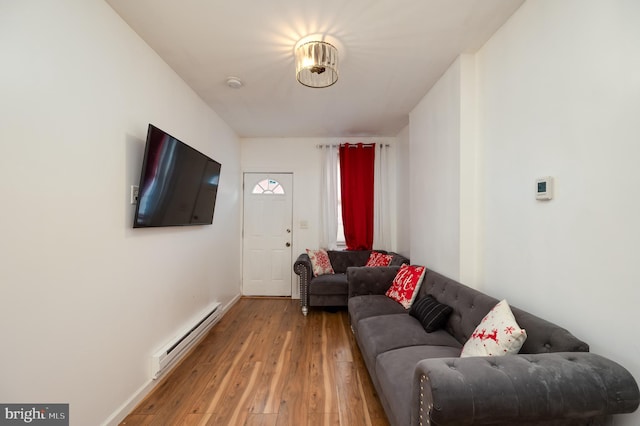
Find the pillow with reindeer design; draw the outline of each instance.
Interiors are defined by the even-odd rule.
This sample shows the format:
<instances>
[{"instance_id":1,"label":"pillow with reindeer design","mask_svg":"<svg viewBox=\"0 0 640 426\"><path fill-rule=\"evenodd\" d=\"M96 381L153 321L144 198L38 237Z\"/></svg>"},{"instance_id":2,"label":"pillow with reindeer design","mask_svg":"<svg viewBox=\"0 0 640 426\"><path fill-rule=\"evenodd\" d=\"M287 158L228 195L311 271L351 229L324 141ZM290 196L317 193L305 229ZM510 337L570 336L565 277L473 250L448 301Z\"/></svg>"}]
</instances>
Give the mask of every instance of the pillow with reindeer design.
<instances>
[{"instance_id":1,"label":"pillow with reindeer design","mask_svg":"<svg viewBox=\"0 0 640 426\"><path fill-rule=\"evenodd\" d=\"M460 357L479 356L497 356L509 354L517 354L524 343L527 336L525 330L518 325L506 300L502 300L486 315L465 344Z\"/></svg>"}]
</instances>

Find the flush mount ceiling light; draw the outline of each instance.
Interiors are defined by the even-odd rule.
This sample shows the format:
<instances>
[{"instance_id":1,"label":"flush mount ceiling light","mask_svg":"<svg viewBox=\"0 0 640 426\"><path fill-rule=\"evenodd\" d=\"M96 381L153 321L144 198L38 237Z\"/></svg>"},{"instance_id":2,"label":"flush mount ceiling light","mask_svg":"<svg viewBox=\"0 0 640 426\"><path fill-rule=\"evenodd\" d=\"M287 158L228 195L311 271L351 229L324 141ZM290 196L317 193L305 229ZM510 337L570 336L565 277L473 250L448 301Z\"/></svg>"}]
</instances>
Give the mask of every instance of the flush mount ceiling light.
<instances>
[{"instance_id":1,"label":"flush mount ceiling light","mask_svg":"<svg viewBox=\"0 0 640 426\"><path fill-rule=\"evenodd\" d=\"M307 87L318 88L328 87L334 84L338 78L338 49L333 45L324 41L308 41L298 45L295 49L296 73L296 77L299 82Z\"/></svg>"}]
</instances>

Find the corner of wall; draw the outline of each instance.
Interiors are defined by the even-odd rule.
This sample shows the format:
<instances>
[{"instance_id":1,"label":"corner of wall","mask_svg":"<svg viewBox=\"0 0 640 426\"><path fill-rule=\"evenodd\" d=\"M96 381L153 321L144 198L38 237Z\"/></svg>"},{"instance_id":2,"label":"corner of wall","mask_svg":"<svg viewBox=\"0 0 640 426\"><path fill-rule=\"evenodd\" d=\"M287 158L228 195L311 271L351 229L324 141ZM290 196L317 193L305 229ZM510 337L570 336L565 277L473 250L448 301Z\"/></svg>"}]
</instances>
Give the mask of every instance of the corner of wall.
<instances>
[{"instance_id":1,"label":"corner of wall","mask_svg":"<svg viewBox=\"0 0 640 426\"><path fill-rule=\"evenodd\" d=\"M459 280L468 285L477 287L479 283L480 253L479 247L481 235L480 225L481 221L481 199L479 195L481 188L481 162L479 145L478 118L478 102L476 54L464 54L459 56L460 68L460 168L460 272Z\"/></svg>"}]
</instances>

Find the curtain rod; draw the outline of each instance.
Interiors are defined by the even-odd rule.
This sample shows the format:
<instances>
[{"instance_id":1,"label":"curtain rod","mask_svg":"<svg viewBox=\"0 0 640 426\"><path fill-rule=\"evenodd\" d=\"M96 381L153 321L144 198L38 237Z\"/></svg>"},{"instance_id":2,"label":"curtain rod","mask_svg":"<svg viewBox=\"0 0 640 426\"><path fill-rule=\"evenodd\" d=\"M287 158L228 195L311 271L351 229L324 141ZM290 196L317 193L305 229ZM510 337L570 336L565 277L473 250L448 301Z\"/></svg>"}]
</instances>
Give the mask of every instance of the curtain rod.
<instances>
[{"instance_id":1,"label":"curtain rod","mask_svg":"<svg viewBox=\"0 0 640 426\"><path fill-rule=\"evenodd\" d=\"M330 147L340 147L341 144L318 144L317 143L316 148ZM389 144L381 144L371 143L365 144L363 143L364 146L378 145L381 147L391 147L391 145ZM358 143L354 144L350 143L349 145L350 149L352 147L357 147Z\"/></svg>"}]
</instances>

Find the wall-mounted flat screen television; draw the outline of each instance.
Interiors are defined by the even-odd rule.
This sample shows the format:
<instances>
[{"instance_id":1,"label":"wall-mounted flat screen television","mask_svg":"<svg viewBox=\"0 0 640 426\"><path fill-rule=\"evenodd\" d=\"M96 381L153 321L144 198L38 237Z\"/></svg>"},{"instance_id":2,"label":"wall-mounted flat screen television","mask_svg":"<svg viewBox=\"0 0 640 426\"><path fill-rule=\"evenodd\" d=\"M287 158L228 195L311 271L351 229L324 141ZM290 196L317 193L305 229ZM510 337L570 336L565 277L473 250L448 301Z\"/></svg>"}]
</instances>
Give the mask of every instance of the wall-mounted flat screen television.
<instances>
[{"instance_id":1,"label":"wall-mounted flat screen television","mask_svg":"<svg viewBox=\"0 0 640 426\"><path fill-rule=\"evenodd\" d=\"M212 224L221 169L221 164L151 124L149 124L139 187L138 200L135 212L133 228L196 225Z\"/></svg>"}]
</instances>

